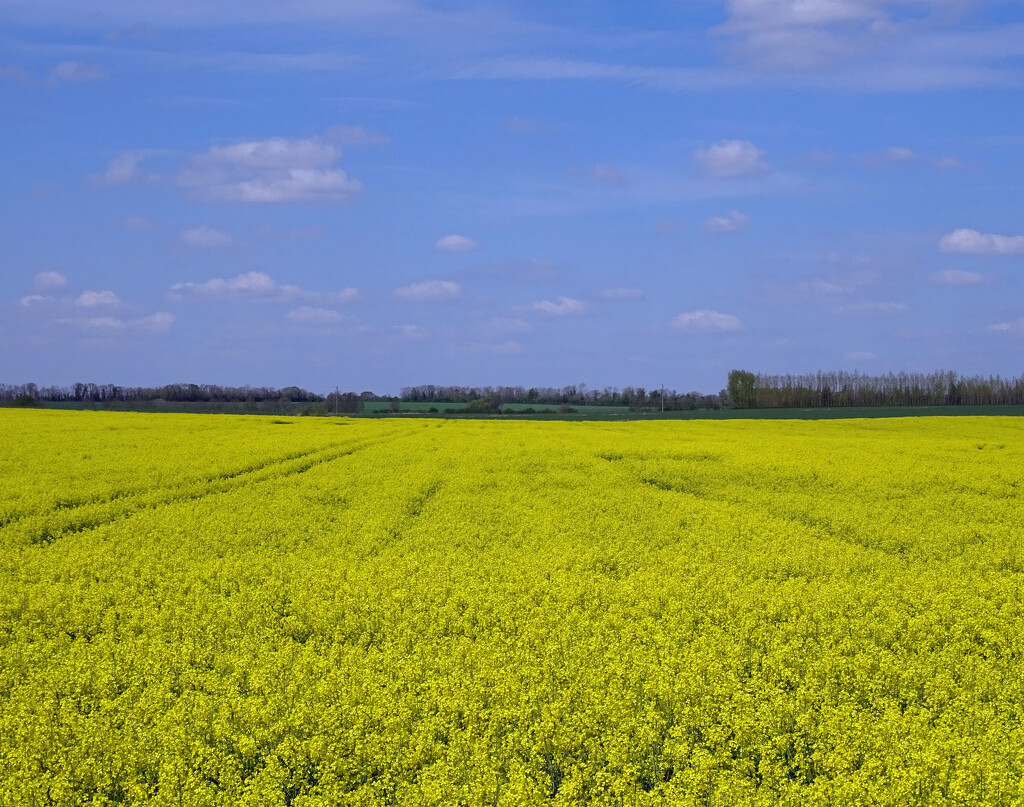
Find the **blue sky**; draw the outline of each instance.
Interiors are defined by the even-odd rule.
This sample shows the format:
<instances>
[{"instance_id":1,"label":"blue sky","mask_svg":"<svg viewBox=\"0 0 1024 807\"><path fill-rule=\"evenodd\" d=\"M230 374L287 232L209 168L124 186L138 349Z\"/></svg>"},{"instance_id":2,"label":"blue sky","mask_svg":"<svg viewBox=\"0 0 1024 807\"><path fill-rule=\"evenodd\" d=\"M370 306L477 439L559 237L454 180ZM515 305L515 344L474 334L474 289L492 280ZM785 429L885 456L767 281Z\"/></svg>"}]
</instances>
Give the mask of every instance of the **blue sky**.
<instances>
[{"instance_id":1,"label":"blue sky","mask_svg":"<svg viewBox=\"0 0 1024 807\"><path fill-rule=\"evenodd\" d=\"M395 0L206 1L4 0L0 5L0 138L5 166L0 183L0 382L217 383L392 391L413 384L639 385L717 392L732 367L766 372L935 370L1021 375L1024 367L1024 2L813 0L482 2Z\"/></svg>"}]
</instances>

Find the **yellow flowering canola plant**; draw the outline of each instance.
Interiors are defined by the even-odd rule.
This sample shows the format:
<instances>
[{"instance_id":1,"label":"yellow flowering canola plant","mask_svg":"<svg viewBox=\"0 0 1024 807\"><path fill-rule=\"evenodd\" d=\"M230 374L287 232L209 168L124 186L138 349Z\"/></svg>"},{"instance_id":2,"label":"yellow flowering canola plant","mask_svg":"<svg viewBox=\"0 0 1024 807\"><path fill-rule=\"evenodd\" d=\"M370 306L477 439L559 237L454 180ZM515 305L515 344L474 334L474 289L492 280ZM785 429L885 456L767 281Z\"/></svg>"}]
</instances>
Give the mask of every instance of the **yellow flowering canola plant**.
<instances>
[{"instance_id":1,"label":"yellow flowering canola plant","mask_svg":"<svg viewBox=\"0 0 1024 807\"><path fill-rule=\"evenodd\" d=\"M1024 446L1021 420L997 417L826 421L701 421L602 423L314 419L0 410L0 805L295 805L1000 805L1024 805Z\"/></svg>"}]
</instances>

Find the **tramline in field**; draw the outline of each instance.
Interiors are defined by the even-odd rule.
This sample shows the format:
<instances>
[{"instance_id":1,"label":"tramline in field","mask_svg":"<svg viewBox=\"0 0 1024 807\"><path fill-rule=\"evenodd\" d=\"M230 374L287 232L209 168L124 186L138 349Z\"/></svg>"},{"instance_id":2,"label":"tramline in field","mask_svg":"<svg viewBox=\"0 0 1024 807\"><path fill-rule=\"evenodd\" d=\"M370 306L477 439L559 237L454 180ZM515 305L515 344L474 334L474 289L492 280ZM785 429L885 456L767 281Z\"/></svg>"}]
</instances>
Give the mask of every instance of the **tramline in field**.
<instances>
[{"instance_id":1,"label":"tramline in field","mask_svg":"<svg viewBox=\"0 0 1024 807\"><path fill-rule=\"evenodd\" d=\"M570 805L1008 805L1024 803L1024 580L1021 422L1015 418L602 423L359 420L0 410L0 805Z\"/></svg>"}]
</instances>

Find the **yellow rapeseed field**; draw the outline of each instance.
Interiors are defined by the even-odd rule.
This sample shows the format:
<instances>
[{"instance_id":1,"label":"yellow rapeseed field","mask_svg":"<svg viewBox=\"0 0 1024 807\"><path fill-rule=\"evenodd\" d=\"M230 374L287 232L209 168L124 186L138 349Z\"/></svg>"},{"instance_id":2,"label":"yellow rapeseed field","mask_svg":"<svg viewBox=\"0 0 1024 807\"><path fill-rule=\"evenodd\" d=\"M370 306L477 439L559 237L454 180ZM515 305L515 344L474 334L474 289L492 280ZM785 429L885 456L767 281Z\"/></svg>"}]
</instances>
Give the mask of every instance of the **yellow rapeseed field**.
<instances>
[{"instance_id":1,"label":"yellow rapeseed field","mask_svg":"<svg viewBox=\"0 0 1024 807\"><path fill-rule=\"evenodd\" d=\"M0 410L0 805L293 805L299 807L346 805L1024 805L1024 423L1012 418L601 423L314 419Z\"/></svg>"}]
</instances>

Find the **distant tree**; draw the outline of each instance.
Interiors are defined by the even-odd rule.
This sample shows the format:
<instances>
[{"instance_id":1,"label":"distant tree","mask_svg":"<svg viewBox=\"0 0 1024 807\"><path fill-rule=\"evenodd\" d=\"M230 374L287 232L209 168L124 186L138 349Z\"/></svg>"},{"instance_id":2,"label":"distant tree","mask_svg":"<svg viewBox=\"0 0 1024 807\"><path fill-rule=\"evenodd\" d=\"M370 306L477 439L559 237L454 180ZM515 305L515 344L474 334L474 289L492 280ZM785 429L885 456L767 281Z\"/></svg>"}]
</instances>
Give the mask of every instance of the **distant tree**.
<instances>
[{"instance_id":1,"label":"distant tree","mask_svg":"<svg viewBox=\"0 0 1024 807\"><path fill-rule=\"evenodd\" d=\"M757 378L753 372L739 370L734 370L729 373L727 387L730 403L735 408L753 408L756 404L756 384Z\"/></svg>"}]
</instances>

